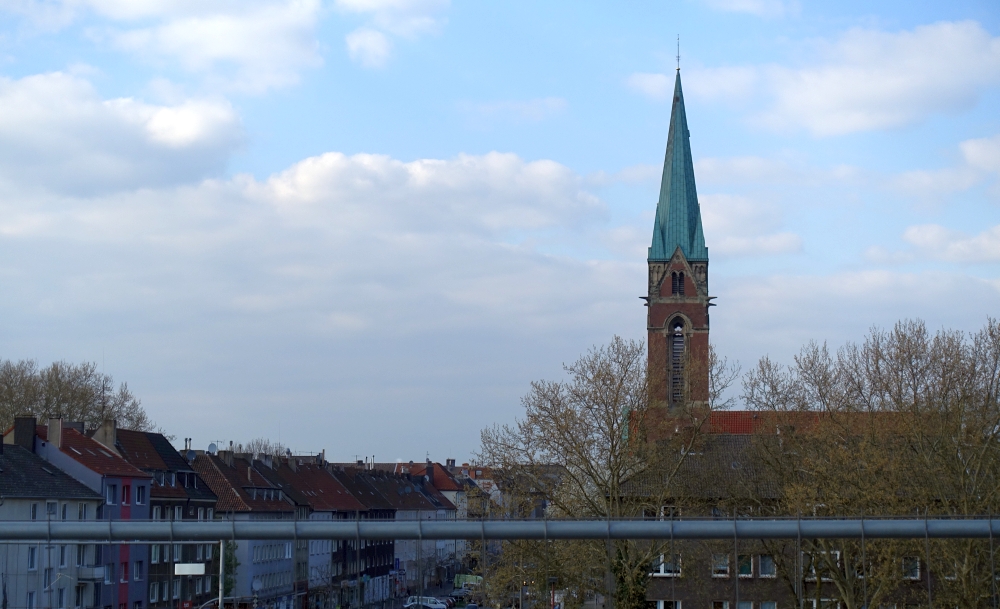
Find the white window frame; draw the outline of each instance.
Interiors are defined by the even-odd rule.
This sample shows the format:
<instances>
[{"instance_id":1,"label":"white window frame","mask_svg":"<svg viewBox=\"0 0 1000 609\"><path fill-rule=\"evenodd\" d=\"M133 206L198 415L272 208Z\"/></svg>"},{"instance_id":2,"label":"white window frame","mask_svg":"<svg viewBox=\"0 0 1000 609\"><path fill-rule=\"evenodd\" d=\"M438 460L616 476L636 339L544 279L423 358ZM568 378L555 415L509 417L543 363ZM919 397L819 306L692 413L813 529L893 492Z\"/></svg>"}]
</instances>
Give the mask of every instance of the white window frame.
<instances>
[{"instance_id":1,"label":"white window frame","mask_svg":"<svg viewBox=\"0 0 1000 609\"><path fill-rule=\"evenodd\" d=\"M680 553L674 553L673 557L676 567L676 571L668 571L666 568L667 564L665 561L666 554L661 554L659 561L654 571L652 571L651 576L656 577L669 577L667 578L681 577L683 572L683 567L682 558Z\"/></svg>"},{"instance_id":2,"label":"white window frame","mask_svg":"<svg viewBox=\"0 0 1000 609\"><path fill-rule=\"evenodd\" d=\"M730 556L729 554L713 553L711 557L711 574L712 578L730 578L732 568L729 560ZM725 562L725 572L717 568L721 563L724 556Z\"/></svg>"},{"instance_id":3,"label":"white window frame","mask_svg":"<svg viewBox=\"0 0 1000 609\"><path fill-rule=\"evenodd\" d=\"M38 566L38 546L34 545L28 547L28 570L33 571L37 570Z\"/></svg>"},{"instance_id":4,"label":"white window frame","mask_svg":"<svg viewBox=\"0 0 1000 609\"><path fill-rule=\"evenodd\" d=\"M744 579L752 579L755 573L753 555L751 554L737 554L736 565L736 572L738 577ZM750 565L750 572L747 574L740 573L739 567L740 567L740 557L746 557Z\"/></svg>"},{"instance_id":5,"label":"white window frame","mask_svg":"<svg viewBox=\"0 0 1000 609\"><path fill-rule=\"evenodd\" d=\"M777 570L777 564L773 555L767 554L758 555L758 577L765 579L772 579L776 578ZM765 574L761 564L763 564L762 560L765 556L770 559L771 564L773 571L769 574Z\"/></svg>"},{"instance_id":6,"label":"white window frame","mask_svg":"<svg viewBox=\"0 0 1000 609\"><path fill-rule=\"evenodd\" d=\"M159 601L159 582L151 582L149 585L149 599L150 603L154 603Z\"/></svg>"},{"instance_id":7,"label":"white window frame","mask_svg":"<svg viewBox=\"0 0 1000 609\"><path fill-rule=\"evenodd\" d=\"M902 579L909 581L920 581L922 574L920 557L916 556L904 556L901 560ZM908 574L907 565L907 561L915 561L916 567L916 575L912 576Z\"/></svg>"},{"instance_id":8,"label":"white window frame","mask_svg":"<svg viewBox=\"0 0 1000 609\"><path fill-rule=\"evenodd\" d=\"M838 549L831 551L822 551L814 553L802 552L802 563L808 570L805 576L805 581L814 582L817 580L816 571L816 564L813 559L813 554L817 555L834 555L839 569L841 558L841 553ZM828 576L824 576L820 578L820 582L830 582L834 580ZM820 599L824 602L834 600L832 599Z\"/></svg>"}]
</instances>

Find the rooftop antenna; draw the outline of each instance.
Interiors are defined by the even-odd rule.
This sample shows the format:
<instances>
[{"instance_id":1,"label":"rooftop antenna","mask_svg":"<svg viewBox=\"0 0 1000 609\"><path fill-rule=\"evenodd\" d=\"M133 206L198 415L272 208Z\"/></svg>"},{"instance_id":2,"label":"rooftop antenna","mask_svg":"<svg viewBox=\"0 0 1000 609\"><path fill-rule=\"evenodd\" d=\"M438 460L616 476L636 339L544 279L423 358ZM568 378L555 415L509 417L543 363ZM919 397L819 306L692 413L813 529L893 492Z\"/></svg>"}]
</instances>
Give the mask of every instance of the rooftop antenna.
<instances>
[{"instance_id":1,"label":"rooftop antenna","mask_svg":"<svg viewBox=\"0 0 1000 609\"><path fill-rule=\"evenodd\" d=\"M680 65L680 50L679 35L678 33L677 40L677 54L676 58L677 62L677 70L679 73Z\"/></svg>"}]
</instances>

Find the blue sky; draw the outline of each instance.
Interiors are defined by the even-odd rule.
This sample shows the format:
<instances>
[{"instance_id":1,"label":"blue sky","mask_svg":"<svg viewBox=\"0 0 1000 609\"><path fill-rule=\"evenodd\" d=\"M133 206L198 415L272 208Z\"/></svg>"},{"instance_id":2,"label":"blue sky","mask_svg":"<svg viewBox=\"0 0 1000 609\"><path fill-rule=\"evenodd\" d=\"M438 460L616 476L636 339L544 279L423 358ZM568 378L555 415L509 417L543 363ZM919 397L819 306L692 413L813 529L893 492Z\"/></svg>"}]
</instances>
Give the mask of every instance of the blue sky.
<instances>
[{"instance_id":1,"label":"blue sky","mask_svg":"<svg viewBox=\"0 0 1000 609\"><path fill-rule=\"evenodd\" d=\"M1000 311L1000 12L996 2L795 2L783 0L682 0L671 2L450 2L446 0L0 0L0 357L97 362L131 387L164 430L200 445L265 436L340 460L371 453L381 460L470 457L483 426L513 421L530 380L561 376L561 365L615 334L643 339L645 263L667 130L677 37L714 293L712 338L721 352L749 367L764 354L786 363L808 339L839 345L901 318L920 317L932 327L974 331Z\"/></svg>"}]
</instances>

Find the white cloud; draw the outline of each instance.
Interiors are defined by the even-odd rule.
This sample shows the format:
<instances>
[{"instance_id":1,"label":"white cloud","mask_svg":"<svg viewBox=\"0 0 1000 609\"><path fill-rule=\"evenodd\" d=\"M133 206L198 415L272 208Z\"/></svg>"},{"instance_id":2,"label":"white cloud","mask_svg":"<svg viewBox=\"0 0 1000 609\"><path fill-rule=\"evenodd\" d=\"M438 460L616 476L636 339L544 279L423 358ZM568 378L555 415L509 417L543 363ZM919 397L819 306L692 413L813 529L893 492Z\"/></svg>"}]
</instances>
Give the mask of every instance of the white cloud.
<instances>
[{"instance_id":1,"label":"white cloud","mask_svg":"<svg viewBox=\"0 0 1000 609\"><path fill-rule=\"evenodd\" d=\"M859 28L851 29L835 40L809 43L818 56L813 64L800 67L765 65L691 69L689 91L694 95L762 106L752 120L776 130L804 129L818 136L831 136L863 131L892 129L919 122L934 114L959 112L975 105L985 90L1000 85L1000 37L994 37L975 21L925 24L908 31L892 32ZM653 99L668 100L672 77L662 74L636 73L626 80L627 86Z\"/></svg>"},{"instance_id":2,"label":"white cloud","mask_svg":"<svg viewBox=\"0 0 1000 609\"><path fill-rule=\"evenodd\" d=\"M568 105L565 99L557 97L548 97L526 100L507 100L475 104L466 102L459 103L459 108L467 113L475 115L479 118L490 121L499 120L517 123L532 122L538 122L562 113Z\"/></svg>"},{"instance_id":3,"label":"white cloud","mask_svg":"<svg viewBox=\"0 0 1000 609\"><path fill-rule=\"evenodd\" d=\"M51 2L27 2L0 4L0 8L25 14L37 24L49 28L63 27L90 14L104 18L107 22L87 28L88 34L95 40L156 65L177 66L188 72L202 76L214 87L256 93L297 83L302 70L318 66L322 63L315 31L321 8L320 0L220 0L213 2L198 2L191 0L55 0Z\"/></svg>"},{"instance_id":4,"label":"white cloud","mask_svg":"<svg viewBox=\"0 0 1000 609\"><path fill-rule=\"evenodd\" d=\"M385 66L392 52L392 43L382 32L366 27L362 27L348 34L345 38L347 49L352 60L367 68L380 68Z\"/></svg>"},{"instance_id":5,"label":"white cloud","mask_svg":"<svg viewBox=\"0 0 1000 609\"><path fill-rule=\"evenodd\" d=\"M707 194L699 196L706 238L711 244L712 255L731 256L747 256L770 255L799 252L802 247L802 239L797 234L779 231L781 224L781 212L776 206L753 201L743 196Z\"/></svg>"},{"instance_id":6,"label":"white cloud","mask_svg":"<svg viewBox=\"0 0 1000 609\"><path fill-rule=\"evenodd\" d=\"M672 92L673 82L667 75L656 73L634 73L626 79L626 85L635 91L645 96L658 101L668 100Z\"/></svg>"},{"instance_id":7,"label":"white cloud","mask_svg":"<svg viewBox=\"0 0 1000 609\"><path fill-rule=\"evenodd\" d=\"M704 0L711 9L722 12L731 12L751 14L762 17L779 17L789 13L794 13L798 11L798 2L785 2L781 0Z\"/></svg>"},{"instance_id":8,"label":"white cloud","mask_svg":"<svg viewBox=\"0 0 1000 609\"><path fill-rule=\"evenodd\" d=\"M348 34L345 39L351 59L363 67L372 68L382 68L391 56L392 42L386 33L409 39L414 39L421 35L438 33L447 20L439 15L450 5L450 0L334 0L334 6L343 13L362 15L368 18L368 23Z\"/></svg>"},{"instance_id":9,"label":"white cloud","mask_svg":"<svg viewBox=\"0 0 1000 609\"><path fill-rule=\"evenodd\" d=\"M959 263L980 263L1000 261L1000 225L989 228L978 234L973 236L938 225L929 224L908 227L902 236L905 241L933 258Z\"/></svg>"},{"instance_id":10,"label":"white cloud","mask_svg":"<svg viewBox=\"0 0 1000 609\"><path fill-rule=\"evenodd\" d=\"M234 110L228 102L217 100L187 100L168 106L150 104L131 98L102 100L86 79L57 72L31 76L16 80L0 79L0 137L5 143L0 149L0 178L11 183L55 190L66 193L84 193L110 189L152 187L198 179L221 172L229 155L242 139L242 128Z\"/></svg>"},{"instance_id":11,"label":"white cloud","mask_svg":"<svg viewBox=\"0 0 1000 609\"><path fill-rule=\"evenodd\" d=\"M898 127L917 122L934 113L958 111L972 106L986 88L1000 84L1000 38L993 37L976 22L940 22L896 33L853 28L827 47L825 64L799 69L772 67L765 73L775 104L762 117L766 123L776 128L803 127L816 135L825 136Z\"/></svg>"},{"instance_id":12,"label":"white cloud","mask_svg":"<svg viewBox=\"0 0 1000 609\"><path fill-rule=\"evenodd\" d=\"M996 173L1000 174L1000 134L992 137L967 140L962 142L960 146L965 162L971 167L983 171Z\"/></svg>"}]
</instances>

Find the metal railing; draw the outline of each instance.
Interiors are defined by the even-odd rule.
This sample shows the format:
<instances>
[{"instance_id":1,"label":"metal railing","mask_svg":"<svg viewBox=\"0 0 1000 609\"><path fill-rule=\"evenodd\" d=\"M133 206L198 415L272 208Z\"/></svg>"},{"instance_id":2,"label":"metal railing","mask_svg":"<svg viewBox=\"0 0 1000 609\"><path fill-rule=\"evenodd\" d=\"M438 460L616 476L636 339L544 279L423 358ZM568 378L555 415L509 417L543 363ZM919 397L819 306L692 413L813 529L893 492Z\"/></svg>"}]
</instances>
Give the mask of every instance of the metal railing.
<instances>
[{"instance_id":1,"label":"metal railing","mask_svg":"<svg viewBox=\"0 0 1000 609\"><path fill-rule=\"evenodd\" d=\"M553 520L383 521L235 521L219 520L208 522L164 521L0 521L0 541L91 542L134 543L147 542L217 542L221 540L366 539L424 540L587 539L725 539L863 538L990 538L1000 535L1000 519L982 518L957 519L900 517L876 519L804 519Z\"/></svg>"}]
</instances>

